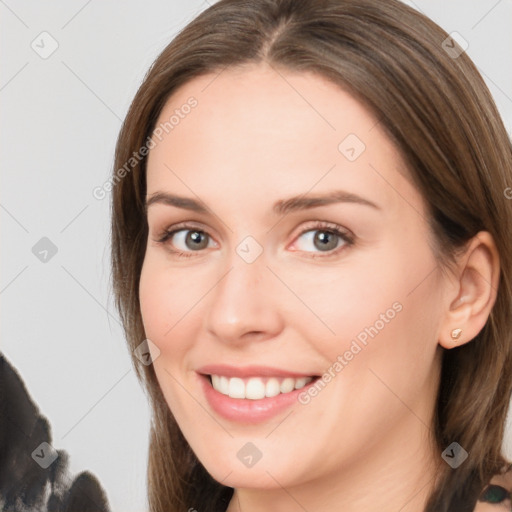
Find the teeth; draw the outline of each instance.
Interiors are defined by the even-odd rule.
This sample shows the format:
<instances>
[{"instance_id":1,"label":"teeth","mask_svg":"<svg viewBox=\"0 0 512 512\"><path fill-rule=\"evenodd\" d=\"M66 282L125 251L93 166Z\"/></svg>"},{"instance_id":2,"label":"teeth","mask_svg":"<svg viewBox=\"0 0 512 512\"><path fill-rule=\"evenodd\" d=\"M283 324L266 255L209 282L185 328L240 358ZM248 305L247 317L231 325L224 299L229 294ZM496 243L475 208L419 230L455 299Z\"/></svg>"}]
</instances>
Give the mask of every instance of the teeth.
<instances>
[{"instance_id":1,"label":"teeth","mask_svg":"<svg viewBox=\"0 0 512 512\"><path fill-rule=\"evenodd\" d=\"M251 397L254 399L260 399L266 397L266 386L262 380L257 378L253 378L248 380L247 384L245 386L244 394L241 398L245 398L246 396Z\"/></svg>"},{"instance_id":2,"label":"teeth","mask_svg":"<svg viewBox=\"0 0 512 512\"><path fill-rule=\"evenodd\" d=\"M285 378L281 384L280 389L281 393L287 393L293 391L295 388L296 379L290 378Z\"/></svg>"},{"instance_id":3,"label":"teeth","mask_svg":"<svg viewBox=\"0 0 512 512\"><path fill-rule=\"evenodd\" d=\"M302 388L308 383L307 378L300 378L296 380L295 385L295 389L300 389Z\"/></svg>"},{"instance_id":4,"label":"teeth","mask_svg":"<svg viewBox=\"0 0 512 512\"><path fill-rule=\"evenodd\" d=\"M229 391L228 393L231 398L245 398L245 385L242 379L238 378L230 378L229 381Z\"/></svg>"},{"instance_id":5,"label":"teeth","mask_svg":"<svg viewBox=\"0 0 512 512\"><path fill-rule=\"evenodd\" d=\"M271 378L266 382L265 395L267 397L272 397L276 396L281 393L280 388L280 384L277 378ZM247 393L246 397L251 398L251 394ZM257 378L256 378L255 380L262 380Z\"/></svg>"},{"instance_id":6,"label":"teeth","mask_svg":"<svg viewBox=\"0 0 512 512\"><path fill-rule=\"evenodd\" d=\"M215 375L211 375L212 385L214 389L223 394L232 398L257 400L267 397L273 397L283 393L288 393L296 389L300 389L312 381L313 377L289 378L280 378L272 377L268 378L252 377L247 379L243 379L235 377L230 378L223 376Z\"/></svg>"}]
</instances>

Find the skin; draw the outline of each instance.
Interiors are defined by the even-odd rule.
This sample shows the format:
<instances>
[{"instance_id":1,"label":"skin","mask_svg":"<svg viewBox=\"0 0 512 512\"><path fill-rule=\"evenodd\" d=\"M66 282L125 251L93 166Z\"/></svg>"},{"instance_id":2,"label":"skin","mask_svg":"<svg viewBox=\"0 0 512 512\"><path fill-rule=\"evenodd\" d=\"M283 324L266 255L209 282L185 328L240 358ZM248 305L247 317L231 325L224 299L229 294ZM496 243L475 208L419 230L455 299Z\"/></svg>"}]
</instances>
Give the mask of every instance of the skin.
<instances>
[{"instance_id":1,"label":"skin","mask_svg":"<svg viewBox=\"0 0 512 512\"><path fill-rule=\"evenodd\" d=\"M147 169L147 198L160 191L201 200L210 210L205 214L154 202L148 209L149 236L140 282L140 303L146 335L159 350L152 349L154 369L165 398L189 444L210 474L218 481L235 489L228 512L367 510L414 512L421 510L433 485L437 467L444 462L430 440L441 351L471 341L483 327L495 300L499 270L499 258L491 236L483 231L470 241L453 274L442 274L429 245L426 204L411 182L400 156L371 113L341 88L314 74L288 72L260 63L197 78L182 86L167 102L158 122L164 122L193 95L199 104L150 150ZM298 403L272 419L256 425L236 423L217 416L205 399L195 370L204 364L265 365L319 376L332 365L364 328L372 325L397 301L403 307L306 406ZM273 202L297 195L314 195L340 189L355 193L377 204L379 209L353 203L336 203L281 215L272 212ZM156 242L163 231L185 221L206 233L205 249L197 250L181 233L163 243ZM355 236L353 246L334 235L334 248L326 251L310 237L326 231L320 222L336 223ZM356 134L367 148L352 162L337 148L348 134ZM253 263L247 263L235 250L250 234L264 251ZM263 457L250 469L241 463L236 454L248 441L257 446ZM454 327L464 329L457 343L449 336ZM192 257L177 257L170 249L188 252Z\"/></svg>"}]
</instances>

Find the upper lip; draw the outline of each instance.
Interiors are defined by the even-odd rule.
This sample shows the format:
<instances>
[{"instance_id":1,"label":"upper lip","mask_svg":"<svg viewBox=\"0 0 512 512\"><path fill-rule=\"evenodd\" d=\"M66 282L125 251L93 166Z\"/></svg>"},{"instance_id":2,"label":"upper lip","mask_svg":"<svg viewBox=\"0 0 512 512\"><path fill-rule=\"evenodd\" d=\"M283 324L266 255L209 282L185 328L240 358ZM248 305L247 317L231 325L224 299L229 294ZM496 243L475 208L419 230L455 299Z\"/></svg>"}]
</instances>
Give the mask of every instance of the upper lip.
<instances>
[{"instance_id":1,"label":"upper lip","mask_svg":"<svg viewBox=\"0 0 512 512\"><path fill-rule=\"evenodd\" d=\"M294 378L309 377L315 376L315 374L311 373L294 372L273 367L256 365L244 366L234 366L222 364L211 364L200 367L196 370L198 373L206 375L216 375L230 377L237 377L242 378L263 376L261 377L290 377Z\"/></svg>"}]
</instances>

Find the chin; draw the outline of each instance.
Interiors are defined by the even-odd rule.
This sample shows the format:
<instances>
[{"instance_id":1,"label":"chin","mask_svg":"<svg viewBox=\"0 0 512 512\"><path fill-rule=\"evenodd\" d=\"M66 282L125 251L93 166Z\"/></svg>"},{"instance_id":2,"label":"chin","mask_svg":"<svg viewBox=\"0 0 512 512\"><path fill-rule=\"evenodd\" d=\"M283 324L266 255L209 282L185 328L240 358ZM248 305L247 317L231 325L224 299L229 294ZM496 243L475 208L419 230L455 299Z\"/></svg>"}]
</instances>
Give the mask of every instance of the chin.
<instances>
[{"instance_id":1,"label":"chin","mask_svg":"<svg viewBox=\"0 0 512 512\"><path fill-rule=\"evenodd\" d=\"M215 453L199 459L207 471L215 480L223 485L236 488L274 489L296 485L293 481L301 476L290 472L297 469L297 463L292 458L288 461L274 457L265 458L264 456L250 467L246 467L244 463L237 457L238 444L242 446L246 443L241 443L237 443L237 449L233 452L228 450L224 451L222 456L217 456ZM232 452L233 456L228 455Z\"/></svg>"},{"instance_id":2,"label":"chin","mask_svg":"<svg viewBox=\"0 0 512 512\"><path fill-rule=\"evenodd\" d=\"M219 472L218 466L214 472L207 471L219 483L228 487L250 489L278 489L282 486L289 488L290 484L288 480L285 481L280 475L272 471L267 472L265 468L261 468L257 471L255 468L245 469L235 469L226 467L226 473ZM230 473L228 477L225 476Z\"/></svg>"}]
</instances>

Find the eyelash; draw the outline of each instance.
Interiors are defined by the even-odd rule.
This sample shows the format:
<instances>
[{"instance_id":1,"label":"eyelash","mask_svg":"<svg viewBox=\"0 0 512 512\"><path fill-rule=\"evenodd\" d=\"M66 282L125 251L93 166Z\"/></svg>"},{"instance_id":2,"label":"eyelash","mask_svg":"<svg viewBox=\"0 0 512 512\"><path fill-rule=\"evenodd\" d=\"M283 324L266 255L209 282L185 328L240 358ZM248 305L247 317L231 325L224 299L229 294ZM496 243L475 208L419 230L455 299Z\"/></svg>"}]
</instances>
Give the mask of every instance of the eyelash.
<instances>
[{"instance_id":1,"label":"eyelash","mask_svg":"<svg viewBox=\"0 0 512 512\"><path fill-rule=\"evenodd\" d=\"M323 231L337 236L345 242L345 244L328 252L316 254L311 254L307 257L316 258L326 258L334 256L344 249L354 245L354 237L350 235L347 231L337 224L325 222L319 222L301 231L296 238L298 238L308 232L313 231ZM165 244L175 233L182 231L195 231L210 236L207 232L194 226L185 223L185 224L174 226L163 231L155 241L160 244ZM189 251L185 252L173 249L169 247L168 250L173 254L179 258L186 258L195 256L195 253L199 253L202 251Z\"/></svg>"}]
</instances>

